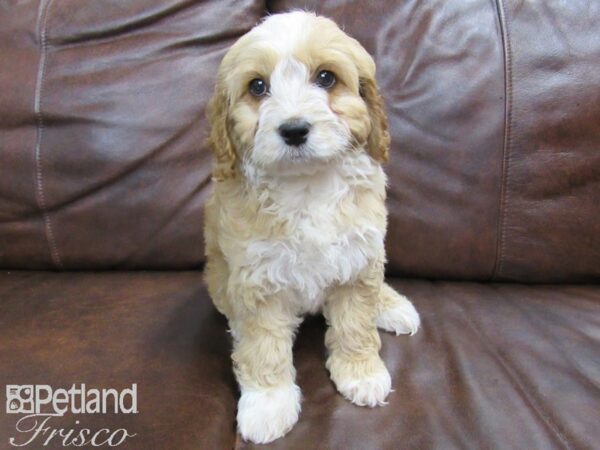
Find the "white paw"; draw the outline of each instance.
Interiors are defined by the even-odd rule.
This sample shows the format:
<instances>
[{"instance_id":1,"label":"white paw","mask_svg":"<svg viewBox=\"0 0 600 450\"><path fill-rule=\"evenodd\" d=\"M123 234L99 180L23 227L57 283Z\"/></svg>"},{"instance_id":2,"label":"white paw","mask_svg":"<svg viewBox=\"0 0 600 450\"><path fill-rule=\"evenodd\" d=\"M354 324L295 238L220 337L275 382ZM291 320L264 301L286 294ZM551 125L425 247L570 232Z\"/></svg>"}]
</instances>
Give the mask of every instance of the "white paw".
<instances>
[{"instance_id":1,"label":"white paw","mask_svg":"<svg viewBox=\"0 0 600 450\"><path fill-rule=\"evenodd\" d=\"M366 406L373 407L386 404L386 399L391 390L391 378L389 372L382 363L380 370L372 374L358 378L351 377L339 379L336 383L338 390L342 395L353 403L359 406Z\"/></svg>"},{"instance_id":2,"label":"white paw","mask_svg":"<svg viewBox=\"0 0 600 450\"><path fill-rule=\"evenodd\" d=\"M298 420L301 407L301 395L300 388L294 384L275 388L255 389L242 387L242 393L238 405L237 421L239 432L244 439L259 444L268 443L286 434Z\"/></svg>"},{"instance_id":3,"label":"white paw","mask_svg":"<svg viewBox=\"0 0 600 450\"><path fill-rule=\"evenodd\" d=\"M420 316L410 301L406 297L394 292L394 301L392 305L379 313L376 320L376 324L378 328L394 333L397 335L404 334L414 335L418 331L420 324Z\"/></svg>"}]
</instances>

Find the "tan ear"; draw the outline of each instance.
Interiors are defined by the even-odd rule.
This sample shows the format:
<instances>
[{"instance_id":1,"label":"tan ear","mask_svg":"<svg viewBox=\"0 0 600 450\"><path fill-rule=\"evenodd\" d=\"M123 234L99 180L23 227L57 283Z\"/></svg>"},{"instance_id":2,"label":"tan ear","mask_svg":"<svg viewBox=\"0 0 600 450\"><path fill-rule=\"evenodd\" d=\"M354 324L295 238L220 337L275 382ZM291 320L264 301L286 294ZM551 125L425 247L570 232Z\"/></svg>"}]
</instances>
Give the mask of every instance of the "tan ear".
<instances>
[{"instance_id":1,"label":"tan ear","mask_svg":"<svg viewBox=\"0 0 600 450\"><path fill-rule=\"evenodd\" d=\"M388 122L384 107L383 100L379 93L375 79L371 78L360 78L360 94L366 103L370 118L371 126L371 130L367 141L368 151L371 157L379 162L383 162L387 161L389 156L390 138L388 130Z\"/></svg>"},{"instance_id":2,"label":"tan ear","mask_svg":"<svg viewBox=\"0 0 600 450\"><path fill-rule=\"evenodd\" d=\"M210 127L210 132L208 140L208 144L215 157L215 162L213 168L213 178L217 181L222 181L234 177L237 157L229 133L229 109L228 98L225 91L222 87L217 86L214 94L207 106L207 116Z\"/></svg>"}]
</instances>

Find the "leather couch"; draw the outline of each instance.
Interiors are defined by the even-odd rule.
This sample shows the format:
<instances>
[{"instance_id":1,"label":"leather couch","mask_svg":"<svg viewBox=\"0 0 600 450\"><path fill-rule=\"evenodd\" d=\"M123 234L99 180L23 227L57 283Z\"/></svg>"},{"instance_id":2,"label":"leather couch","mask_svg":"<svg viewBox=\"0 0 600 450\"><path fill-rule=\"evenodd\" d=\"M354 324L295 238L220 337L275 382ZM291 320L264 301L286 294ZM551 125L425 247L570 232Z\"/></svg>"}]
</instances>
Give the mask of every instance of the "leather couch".
<instances>
[{"instance_id":1,"label":"leather couch","mask_svg":"<svg viewBox=\"0 0 600 450\"><path fill-rule=\"evenodd\" d=\"M0 384L70 386L74 384L121 389L137 382L139 414L65 414L52 422L56 428L125 429L134 434L121 449L254 449L235 435L236 388L229 356L231 345L224 320L212 306L203 283L202 207L211 185L204 110L213 88L217 65L230 44L269 12L308 7L331 17L366 46L378 63L378 78L387 107L393 143L387 171L389 178L388 279L413 300L422 317L422 330L412 338L382 334L382 356L392 374L394 390L385 408L356 408L336 393L324 367L324 322L320 316L306 319L295 345L295 362L304 396L301 420L288 435L264 449L593 449L600 443L600 3L586 0L353 1L237 0L129 0L125 1L33 0L0 2L0 332ZM9 448L18 415L0 411L0 448ZM44 448L64 448L56 439Z\"/></svg>"}]
</instances>

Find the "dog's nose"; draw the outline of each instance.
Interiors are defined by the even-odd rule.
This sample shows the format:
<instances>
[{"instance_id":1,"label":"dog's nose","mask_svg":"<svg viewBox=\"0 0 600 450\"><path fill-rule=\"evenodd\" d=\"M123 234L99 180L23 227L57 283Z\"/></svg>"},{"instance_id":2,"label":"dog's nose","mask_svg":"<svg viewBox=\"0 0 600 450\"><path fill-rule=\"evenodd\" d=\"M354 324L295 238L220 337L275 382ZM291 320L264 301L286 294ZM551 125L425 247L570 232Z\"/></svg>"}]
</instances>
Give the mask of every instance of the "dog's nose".
<instances>
[{"instance_id":1,"label":"dog's nose","mask_svg":"<svg viewBox=\"0 0 600 450\"><path fill-rule=\"evenodd\" d=\"M279 126L278 130L281 136L287 145L295 146L299 146L305 143L311 126L307 121L303 120L294 119L285 122Z\"/></svg>"}]
</instances>

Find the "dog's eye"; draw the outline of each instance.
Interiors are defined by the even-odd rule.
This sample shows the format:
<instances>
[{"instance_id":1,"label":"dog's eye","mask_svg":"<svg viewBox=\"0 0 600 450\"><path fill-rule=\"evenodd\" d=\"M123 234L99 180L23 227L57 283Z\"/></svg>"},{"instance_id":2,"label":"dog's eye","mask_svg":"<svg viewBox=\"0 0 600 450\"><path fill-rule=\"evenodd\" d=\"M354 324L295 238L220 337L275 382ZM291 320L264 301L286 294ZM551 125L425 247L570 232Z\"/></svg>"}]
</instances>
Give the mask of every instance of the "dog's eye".
<instances>
[{"instance_id":1,"label":"dog's eye","mask_svg":"<svg viewBox=\"0 0 600 450\"><path fill-rule=\"evenodd\" d=\"M316 84L321 87L325 89L332 88L336 81L335 75L331 71L323 70L318 73L316 80Z\"/></svg>"},{"instance_id":2,"label":"dog's eye","mask_svg":"<svg viewBox=\"0 0 600 450\"><path fill-rule=\"evenodd\" d=\"M263 80L258 78L252 80L249 85L249 90L252 95L256 97L260 97L266 94L268 91L267 83Z\"/></svg>"}]
</instances>

